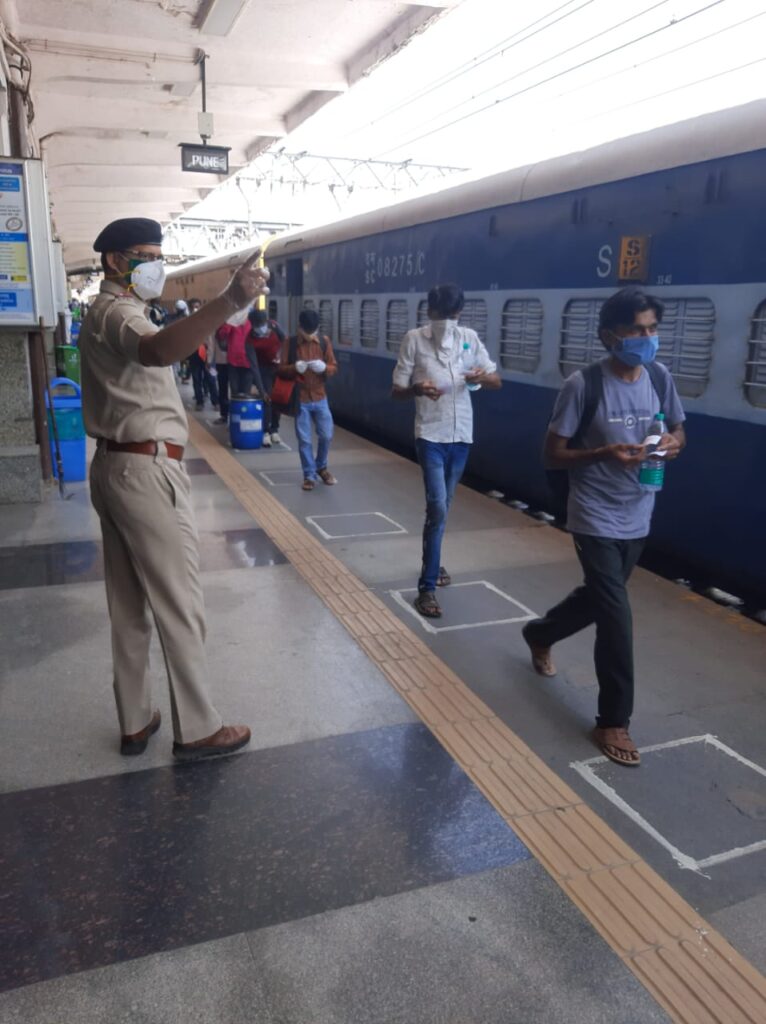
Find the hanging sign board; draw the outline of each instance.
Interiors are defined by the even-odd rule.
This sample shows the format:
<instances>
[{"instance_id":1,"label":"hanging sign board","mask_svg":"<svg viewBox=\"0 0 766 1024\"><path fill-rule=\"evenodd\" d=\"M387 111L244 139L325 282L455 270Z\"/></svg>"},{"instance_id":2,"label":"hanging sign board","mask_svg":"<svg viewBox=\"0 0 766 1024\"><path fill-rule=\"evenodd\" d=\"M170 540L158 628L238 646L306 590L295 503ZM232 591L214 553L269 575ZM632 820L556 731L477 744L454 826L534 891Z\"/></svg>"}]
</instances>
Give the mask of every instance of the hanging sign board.
<instances>
[{"instance_id":1,"label":"hanging sign board","mask_svg":"<svg viewBox=\"0 0 766 1024\"><path fill-rule=\"evenodd\" d=\"M220 175L226 175L229 173L228 154L231 147L224 147L195 144L180 144L182 161L182 170L188 172L210 173Z\"/></svg>"},{"instance_id":2,"label":"hanging sign board","mask_svg":"<svg viewBox=\"0 0 766 1024\"><path fill-rule=\"evenodd\" d=\"M56 324L51 252L52 245L47 195L41 161L0 158L0 326L37 326L41 316L48 327Z\"/></svg>"}]
</instances>

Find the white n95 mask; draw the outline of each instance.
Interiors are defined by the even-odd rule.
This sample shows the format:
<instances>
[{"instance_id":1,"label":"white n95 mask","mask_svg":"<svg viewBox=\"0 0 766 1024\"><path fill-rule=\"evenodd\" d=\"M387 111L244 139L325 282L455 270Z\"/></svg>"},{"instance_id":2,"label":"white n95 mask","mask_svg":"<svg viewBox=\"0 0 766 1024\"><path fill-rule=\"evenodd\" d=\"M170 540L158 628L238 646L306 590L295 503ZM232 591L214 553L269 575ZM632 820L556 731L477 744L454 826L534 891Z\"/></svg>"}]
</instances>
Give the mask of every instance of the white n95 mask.
<instances>
[{"instance_id":1,"label":"white n95 mask","mask_svg":"<svg viewBox=\"0 0 766 1024\"><path fill-rule=\"evenodd\" d=\"M160 297L164 288L166 277L166 270L162 260L154 260L140 263L131 269L131 287L138 297L145 301Z\"/></svg>"}]
</instances>

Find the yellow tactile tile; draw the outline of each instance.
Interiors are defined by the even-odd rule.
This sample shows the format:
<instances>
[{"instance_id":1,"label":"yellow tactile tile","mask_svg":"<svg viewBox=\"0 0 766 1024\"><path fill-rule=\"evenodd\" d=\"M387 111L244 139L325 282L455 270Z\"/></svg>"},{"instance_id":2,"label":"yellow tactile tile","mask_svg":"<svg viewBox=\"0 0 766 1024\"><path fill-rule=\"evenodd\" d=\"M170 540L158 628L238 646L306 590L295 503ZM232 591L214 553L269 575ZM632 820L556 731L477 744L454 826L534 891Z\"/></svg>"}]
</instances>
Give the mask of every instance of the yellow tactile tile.
<instances>
[{"instance_id":1,"label":"yellow tactile tile","mask_svg":"<svg viewBox=\"0 0 766 1024\"><path fill-rule=\"evenodd\" d=\"M506 820L536 857L677 1024L766 1024L766 980L600 819L571 788L502 722L445 663L439 658L203 428L194 421L190 424L193 444L244 507L286 555L294 566Z\"/></svg>"}]
</instances>

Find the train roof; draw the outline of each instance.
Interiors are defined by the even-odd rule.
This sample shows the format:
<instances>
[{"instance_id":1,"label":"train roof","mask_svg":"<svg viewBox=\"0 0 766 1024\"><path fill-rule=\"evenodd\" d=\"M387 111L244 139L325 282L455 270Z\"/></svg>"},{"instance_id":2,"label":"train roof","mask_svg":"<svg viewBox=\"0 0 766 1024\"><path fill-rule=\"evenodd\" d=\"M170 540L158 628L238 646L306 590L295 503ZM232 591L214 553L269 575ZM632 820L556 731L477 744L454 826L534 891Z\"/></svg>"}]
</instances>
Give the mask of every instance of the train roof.
<instances>
[{"instance_id":1,"label":"train roof","mask_svg":"<svg viewBox=\"0 0 766 1024\"><path fill-rule=\"evenodd\" d=\"M291 251L313 248L499 206L515 203L735 154L766 148L766 100L757 100L744 105L704 115L556 158L505 171L339 221L312 228L299 229L276 237L268 243L268 257L288 256ZM174 270L172 276L189 271L236 265L253 246L238 253L206 260Z\"/></svg>"}]
</instances>

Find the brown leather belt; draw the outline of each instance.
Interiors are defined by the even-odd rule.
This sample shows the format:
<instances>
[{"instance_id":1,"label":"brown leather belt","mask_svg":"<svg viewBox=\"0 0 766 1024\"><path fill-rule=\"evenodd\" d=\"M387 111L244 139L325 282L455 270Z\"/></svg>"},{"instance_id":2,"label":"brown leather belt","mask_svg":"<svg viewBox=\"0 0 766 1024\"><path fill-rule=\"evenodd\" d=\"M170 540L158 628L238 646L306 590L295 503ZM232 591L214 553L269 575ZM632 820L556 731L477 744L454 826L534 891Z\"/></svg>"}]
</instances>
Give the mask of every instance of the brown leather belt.
<instances>
[{"instance_id":1,"label":"brown leather belt","mask_svg":"<svg viewBox=\"0 0 766 1024\"><path fill-rule=\"evenodd\" d=\"M153 441L131 442L120 443L110 440L106 440L105 445L108 451L126 452L154 456L160 455L160 443ZM184 453L184 447L168 442L161 442L164 446L168 458L181 461Z\"/></svg>"}]
</instances>

